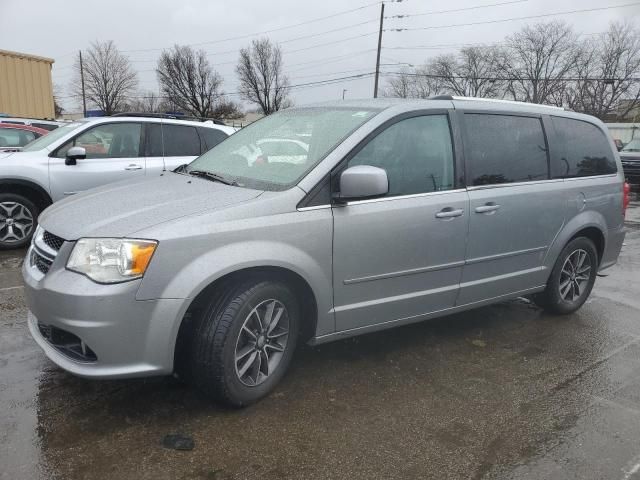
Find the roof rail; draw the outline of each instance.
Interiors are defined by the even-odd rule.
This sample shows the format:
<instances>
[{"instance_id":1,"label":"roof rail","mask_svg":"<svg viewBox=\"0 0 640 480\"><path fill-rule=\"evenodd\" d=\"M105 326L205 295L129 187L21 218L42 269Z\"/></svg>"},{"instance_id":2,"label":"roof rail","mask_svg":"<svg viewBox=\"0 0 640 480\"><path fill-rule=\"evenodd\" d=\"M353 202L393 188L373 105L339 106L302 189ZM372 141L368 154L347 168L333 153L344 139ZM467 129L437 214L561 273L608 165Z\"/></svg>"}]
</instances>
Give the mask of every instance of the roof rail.
<instances>
[{"instance_id":1,"label":"roof rail","mask_svg":"<svg viewBox=\"0 0 640 480\"><path fill-rule=\"evenodd\" d=\"M563 107L525 102L508 100L487 98L475 97L454 96L448 95L442 95L435 97L431 97L431 99L440 99L466 101L474 101L496 103L515 105L523 106L523 105L560 110L565 110L565 108Z\"/></svg>"},{"instance_id":2,"label":"roof rail","mask_svg":"<svg viewBox=\"0 0 640 480\"><path fill-rule=\"evenodd\" d=\"M123 112L121 113L117 113L110 115L113 117L132 117L155 118L159 118L181 120L198 121L203 122L207 121L211 121L215 124L220 125L225 125L224 122L217 119L203 117L199 117L182 115L159 113L152 113L130 112Z\"/></svg>"}]
</instances>

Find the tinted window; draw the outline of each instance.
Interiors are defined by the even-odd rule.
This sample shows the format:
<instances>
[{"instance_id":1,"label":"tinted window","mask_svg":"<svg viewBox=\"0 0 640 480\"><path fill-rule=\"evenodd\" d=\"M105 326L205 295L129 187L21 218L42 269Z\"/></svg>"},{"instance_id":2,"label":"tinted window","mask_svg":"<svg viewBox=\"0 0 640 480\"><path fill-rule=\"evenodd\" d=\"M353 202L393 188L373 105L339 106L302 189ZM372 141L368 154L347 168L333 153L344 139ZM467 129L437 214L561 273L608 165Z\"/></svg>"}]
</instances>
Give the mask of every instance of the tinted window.
<instances>
[{"instance_id":1,"label":"tinted window","mask_svg":"<svg viewBox=\"0 0 640 480\"><path fill-rule=\"evenodd\" d=\"M206 150L207 151L225 139L228 135L222 131L212 128L200 128L199 131L202 139L204 142L203 154Z\"/></svg>"},{"instance_id":2,"label":"tinted window","mask_svg":"<svg viewBox=\"0 0 640 480\"><path fill-rule=\"evenodd\" d=\"M163 124L163 137L165 156L196 156L200 155L200 140L195 127L179 125L175 125Z\"/></svg>"},{"instance_id":3,"label":"tinted window","mask_svg":"<svg viewBox=\"0 0 640 480\"><path fill-rule=\"evenodd\" d=\"M87 159L96 158L128 158L140 156L140 148L141 124L137 123L112 123L99 125L82 133L58 149L56 156L62 159L71 146L79 146L86 149Z\"/></svg>"},{"instance_id":4,"label":"tinted window","mask_svg":"<svg viewBox=\"0 0 640 480\"><path fill-rule=\"evenodd\" d=\"M32 132L24 130L5 128L0 128L0 147L21 147L32 141L36 138L36 135Z\"/></svg>"},{"instance_id":5,"label":"tinted window","mask_svg":"<svg viewBox=\"0 0 640 480\"><path fill-rule=\"evenodd\" d=\"M147 150L147 156L152 157L159 157L163 156L163 149L162 128L160 124L149 123L147 126L146 138Z\"/></svg>"},{"instance_id":6,"label":"tinted window","mask_svg":"<svg viewBox=\"0 0 640 480\"><path fill-rule=\"evenodd\" d=\"M372 165L386 170L389 182L389 196L404 195L453 189L454 165L452 143L447 115L433 115L409 118L393 124L374 138L348 162L348 166L361 165Z\"/></svg>"},{"instance_id":7,"label":"tinted window","mask_svg":"<svg viewBox=\"0 0 640 480\"><path fill-rule=\"evenodd\" d=\"M465 114L467 173L467 181L469 185L485 185L539 180L548 178L548 165L546 144L541 122L536 118L502 115L480 114Z\"/></svg>"},{"instance_id":8,"label":"tinted window","mask_svg":"<svg viewBox=\"0 0 640 480\"><path fill-rule=\"evenodd\" d=\"M559 161L554 161L552 167L552 174L554 178L576 177L609 174L615 173L617 169L613 154L606 136L598 127L589 123L577 120L557 117L552 117L557 139L559 143L560 157Z\"/></svg>"}]
</instances>

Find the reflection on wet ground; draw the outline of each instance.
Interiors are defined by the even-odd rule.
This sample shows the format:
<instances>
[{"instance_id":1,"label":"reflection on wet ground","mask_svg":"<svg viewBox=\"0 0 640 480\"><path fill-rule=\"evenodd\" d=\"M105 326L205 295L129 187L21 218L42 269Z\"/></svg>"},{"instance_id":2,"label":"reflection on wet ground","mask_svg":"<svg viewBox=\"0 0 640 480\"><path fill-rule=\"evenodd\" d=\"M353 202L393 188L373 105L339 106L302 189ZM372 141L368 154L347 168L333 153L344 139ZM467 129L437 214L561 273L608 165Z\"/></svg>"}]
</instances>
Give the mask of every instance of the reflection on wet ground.
<instances>
[{"instance_id":1,"label":"reflection on wet ground","mask_svg":"<svg viewBox=\"0 0 640 480\"><path fill-rule=\"evenodd\" d=\"M188 387L173 379L90 381L71 376L52 365L30 339L25 322L26 313L21 288L5 289L18 284L19 253L0 254L0 473L2 479L58 478L62 479L133 478L173 479L282 478L431 478L632 479L640 467L640 230L632 224L620 264L598 280L591 300L575 315L551 318L522 299L436 320L313 348L301 347L294 367L274 395L245 410L228 410L212 405ZM164 449L161 444L164 434L183 433L195 439L195 449L183 452Z\"/></svg>"}]
</instances>

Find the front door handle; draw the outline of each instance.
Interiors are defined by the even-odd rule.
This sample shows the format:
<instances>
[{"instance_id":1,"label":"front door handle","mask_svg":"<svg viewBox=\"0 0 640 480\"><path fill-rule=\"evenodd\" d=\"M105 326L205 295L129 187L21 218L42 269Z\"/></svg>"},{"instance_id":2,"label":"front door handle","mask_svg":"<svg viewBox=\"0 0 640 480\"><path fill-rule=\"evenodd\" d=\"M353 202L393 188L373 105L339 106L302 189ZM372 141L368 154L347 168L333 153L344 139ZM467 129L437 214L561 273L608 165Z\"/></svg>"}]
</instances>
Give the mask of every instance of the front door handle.
<instances>
[{"instance_id":1,"label":"front door handle","mask_svg":"<svg viewBox=\"0 0 640 480\"><path fill-rule=\"evenodd\" d=\"M436 218L444 219L462 216L464 212L464 210L460 209L453 209L450 207L448 207L435 214Z\"/></svg>"},{"instance_id":2,"label":"front door handle","mask_svg":"<svg viewBox=\"0 0 640 480\"><path fill-rule=\"evenodd\" d=\"M476 207L475 210L476 213L490 213L494 212L500 208L500 204L490 203L484 204L486 205Z\"/></svg>"},{"instance_id":3,"label":"front door handle","mask_svg":"<svg viewBox=\"0 0 640 480\"><path fill-rule=\"evenodd\" d=\"M125 166L125 170L141 170L143 167L141 165L135 164L131 164L126 167Z\"/></svg>"}]
</instances>

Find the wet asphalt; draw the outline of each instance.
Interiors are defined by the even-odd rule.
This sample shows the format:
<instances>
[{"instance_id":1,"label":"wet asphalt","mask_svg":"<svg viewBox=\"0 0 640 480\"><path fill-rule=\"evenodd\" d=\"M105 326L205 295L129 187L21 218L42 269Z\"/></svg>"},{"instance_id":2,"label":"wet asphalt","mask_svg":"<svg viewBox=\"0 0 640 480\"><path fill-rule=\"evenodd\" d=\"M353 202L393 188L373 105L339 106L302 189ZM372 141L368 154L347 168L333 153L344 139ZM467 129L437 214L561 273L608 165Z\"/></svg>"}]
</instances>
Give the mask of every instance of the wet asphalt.
<instances>
[{"instance_id":1,"label":"wet asphalt","mask_svg":"<svg viewBox=\"0 0 640 480\"><path fill-rule=\"evenodd\" d=\"M245 410L228 410L212 404L190 388L171 378L118 381L93 381L76 378L50 363L28 334L19 270L24 252L0 252L0 479L9 479L313 479L431 478L436 479L640 479L640 203L634 203L629 214L627 239L618 264L597 280L592 296L579 312L565 317L551 317L521 299L431 321L317 347L300 348L292 369L273 395ZM162 448L163 436L175 433L187 434L196 442L193 451L178 451Z\"/></svg>"}]
</instances>

